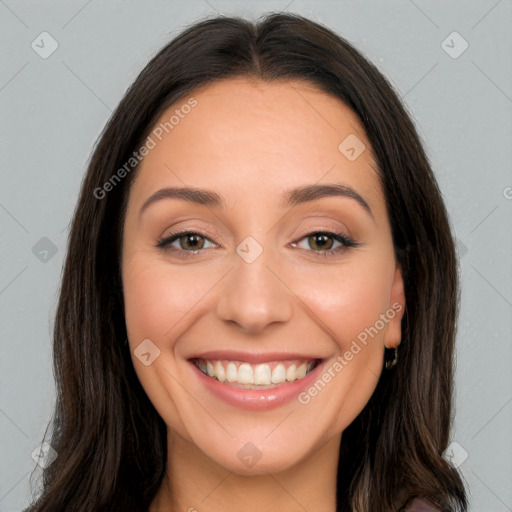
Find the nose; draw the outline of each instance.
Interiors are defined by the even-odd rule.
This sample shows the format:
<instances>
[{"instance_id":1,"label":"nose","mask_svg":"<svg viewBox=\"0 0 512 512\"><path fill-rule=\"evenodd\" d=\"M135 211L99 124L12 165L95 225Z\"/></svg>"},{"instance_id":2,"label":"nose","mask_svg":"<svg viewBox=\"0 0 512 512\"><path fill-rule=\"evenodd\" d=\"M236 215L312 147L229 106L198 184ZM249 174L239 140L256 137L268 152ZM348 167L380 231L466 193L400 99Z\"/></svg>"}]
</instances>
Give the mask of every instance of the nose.
<instances>
[{"instance_id":1,"label":"nose","mask_svg":"<svg viewBox=\"0 0 512 512\"><path fill-rule=\"evenodd\" d=\"M265 249L258 258L250 263L236 253L233 257L234 266L226 277L220 298L217 305L217 316L225 322L235 324L247 334L255 334L263 331L272 323L284 323L290 320L293 314L293 293L287 285L283 276L280 276L279 267L272 255L270 250Z\"/></svg>"}]
</instances>

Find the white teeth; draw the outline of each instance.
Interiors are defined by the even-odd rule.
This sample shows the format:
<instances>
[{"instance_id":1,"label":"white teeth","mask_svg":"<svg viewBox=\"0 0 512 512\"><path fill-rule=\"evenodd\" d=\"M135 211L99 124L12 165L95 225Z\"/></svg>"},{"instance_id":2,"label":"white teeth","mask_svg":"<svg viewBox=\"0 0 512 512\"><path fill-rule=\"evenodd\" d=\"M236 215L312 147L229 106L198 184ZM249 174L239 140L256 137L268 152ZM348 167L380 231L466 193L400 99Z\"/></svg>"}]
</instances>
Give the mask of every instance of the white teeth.
<instances>
[{"instance_id":1,"label":"white teeth","mask_svg":"<svg viewBox=\"0 0 512 512\"><path fill-rule=\"evenodd\" d=\"M304 363L299 366L296 371L296 378L298 379L302 378L306 375L307 371L307 365Z\"/></svg>"},{"instance_id":2,"label":"white teeth","mask_svg":"<svg viewBox=\"0 0 512 512\"><path fill-rule=\"evenodd\" d=\"M252 367L248 364L243 363L245 364L240 364L239 368L238 369L238 376L237 381L241 384L253 384L254 382L253 371Z\"/></svg>"},{"instance_id":3,"label":"white teeth","mask_svg":"<svg viewBox=\"0 0 512 512\"><path fill-rule=\"evenodd\" d=\"M295 380L296 374L296 366L295 364L291 364L286 371L286 379L287 381L291 381Z\"/></svg>"},{"instance_id":4,"label":"white teeth","mask_svg":"<svg viewBox=\"0 0 512 512\"><path fill-rule=\"evenodd\" d=\"M297 380L303 378L313 369L315 365L314 361L301 363L288 361L264 363L252 365L248 363L235 361L219 361L221 360L210 361L199 359L195 363L201 371L207 375L221 382L235 383L247 388L256 388L259 386L261 390L276 385Z\"/></svg>"},{"instance_id":5,"label":"white teeth","mask_svg":"<svg viewBox=\"0 0 512 512\"><path fill-rule=\"evenodd\" d=\"M268 364L260 364L255 367L254 374L254 384L259 385L267 385L271 384L271 372L270 368Z\"/></svg>"},{"instance_id":6,"label":"white teeth","mask_svg":"<svg viewBox=\"0 0 512 512\"><path fill-rule=\"evenodd\" d=\"M226 380L226 373L224 367L220 361L217 361L214 366L214 374L220 382L225 382Z\"/></svg>"},{"instance_id":7,"label":"white teeth","mask_svg":"<svg viewBox=\"0 0 512 512\"><path fill-rule=\"evenodd\" d=\"M285 368L283 364L278 364L272 372L272 377L271 379L274 384L285 382L286 378L286 372Z\"/></svg>"},{"instance_id":8,"label":"white teeth","mask_svg":"<svg viewBox=\"0 0 512 512\"><path fill-rule=\"evenodd\" d=\"M231 362L227 364L226 374L226 378L228 382L235 382L237 379L238 373L236 365L232 362Z\"/></svg>"}]
</instances>

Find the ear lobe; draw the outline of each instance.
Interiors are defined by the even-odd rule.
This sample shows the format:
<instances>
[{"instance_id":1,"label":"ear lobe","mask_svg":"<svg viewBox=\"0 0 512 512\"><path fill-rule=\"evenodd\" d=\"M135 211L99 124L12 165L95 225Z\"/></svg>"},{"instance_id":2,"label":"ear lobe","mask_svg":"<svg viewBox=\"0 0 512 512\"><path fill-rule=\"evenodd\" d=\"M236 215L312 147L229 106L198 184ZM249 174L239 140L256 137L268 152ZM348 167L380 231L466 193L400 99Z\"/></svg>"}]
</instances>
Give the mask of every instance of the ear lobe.
<instances>
[{"instance_id":1,"label":"ear lobe","mask_svg":"<svg viewBox=\"0 0 512 512\"><path fill-rule=\"evenodd\" d=\"M396 267L390 292L390 296L389 309L387 315L390 320L387 327L384 342L385 347L390 348L397 348L401 341L402 330L401 329L401 321L405 311L405 294L401 268L397 265Z\"/></svg>"}]
</instances>

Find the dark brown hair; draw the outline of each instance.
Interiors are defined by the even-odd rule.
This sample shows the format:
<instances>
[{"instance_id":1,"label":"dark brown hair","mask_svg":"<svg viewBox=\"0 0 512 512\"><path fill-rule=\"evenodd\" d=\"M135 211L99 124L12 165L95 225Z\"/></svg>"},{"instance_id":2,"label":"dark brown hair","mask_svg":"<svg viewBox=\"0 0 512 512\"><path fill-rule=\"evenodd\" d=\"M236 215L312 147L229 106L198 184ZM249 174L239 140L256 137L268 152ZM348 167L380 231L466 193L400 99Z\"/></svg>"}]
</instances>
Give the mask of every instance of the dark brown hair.
<instances>
[{"instance_id":1,"label":"dark brown hair","mask_svg":"<svg viewBox=\"0 0 512 512\"><path fill-rule=\"evenodd\" d=\"M396 511L413 496L428 496L445 511L466 510L466 493L459 473L441 457L448 444L452 410L453 356L458 299L457 267L453 240L443 201L417 132L396 94L381 73L347 42L320 24L292 14L270 14L256 24L239 18L218 17L197 22L169 43L150 61L127 92L104 129L90 161L72 223L54 330L54 361L57 397L50 442L59 455L44 471L42 493L28 510L34 512L147 510L161 484L166 464L166 428L137 379L127 346L120 267L123 222L127 198L137 169L129 172L101 197L95 192L110 180L138 149L162 112L200 87L218 80L242 76L262 80L303 80L340 99L357 114L365 130L375 156L387 206L397 260L403 271L406 301L398 366L383 373L367 406L343 433L339 459L337 499L339 511L377 512Z\"/></svg>"}]
</instances>

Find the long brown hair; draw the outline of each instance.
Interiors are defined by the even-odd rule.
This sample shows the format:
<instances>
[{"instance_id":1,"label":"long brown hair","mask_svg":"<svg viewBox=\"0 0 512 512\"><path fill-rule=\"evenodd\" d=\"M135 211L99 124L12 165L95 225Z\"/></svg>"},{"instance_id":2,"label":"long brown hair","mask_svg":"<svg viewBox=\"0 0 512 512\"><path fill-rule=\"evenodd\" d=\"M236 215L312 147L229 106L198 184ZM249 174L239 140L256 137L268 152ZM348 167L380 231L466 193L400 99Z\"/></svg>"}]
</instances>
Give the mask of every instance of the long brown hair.
<instances>
[{"instance_id":1,"label":"long brown hair","mask_svg":"<svg viewBox=\"0 0 512 512\"><path fill-rule=\"evenodd\" d=\"M376 389L363 411L343 433L339 459L337 498L339 511L380 512L397 510L412 496L428 496L445 511L466 510L466 493L459 473L441 457L447 446L451 424L455 325L458 306L458 286L454 245L445 207L417 132L395 92L380 72L346 41L319 24L292 14L270 14L256 24L239 18L217 17L194 24L163 48L143 70L122 99L100 137L90 161L72 223L54 330L54 361L57 397L50 442L59 456L44 470L42 492L29 511L34 512L147 510L162 482L166 464L166 427L138 382L127 347L120 265L123 220L129 191L137 170L125 167L165 109L193 93L196 88L226 78L245 76L267 81L301 79L340 99L356 113L364 127L377 162L391 225L397 262L402 267L407 308L402 323L402 339L397 367L382 373Z\"/></svg>"}]
</instances>

